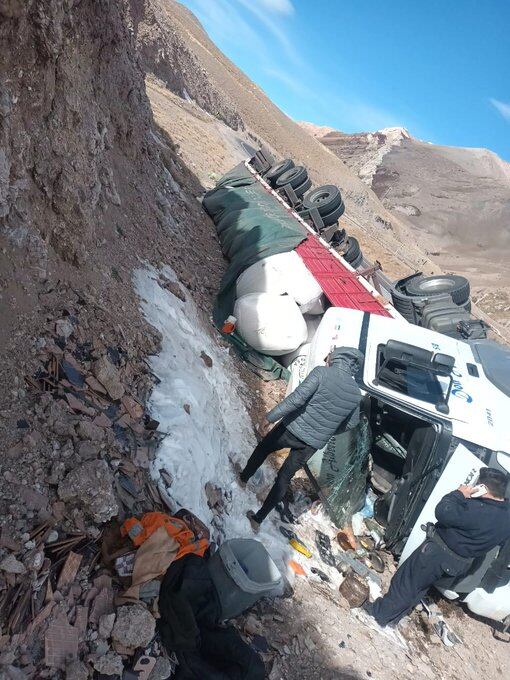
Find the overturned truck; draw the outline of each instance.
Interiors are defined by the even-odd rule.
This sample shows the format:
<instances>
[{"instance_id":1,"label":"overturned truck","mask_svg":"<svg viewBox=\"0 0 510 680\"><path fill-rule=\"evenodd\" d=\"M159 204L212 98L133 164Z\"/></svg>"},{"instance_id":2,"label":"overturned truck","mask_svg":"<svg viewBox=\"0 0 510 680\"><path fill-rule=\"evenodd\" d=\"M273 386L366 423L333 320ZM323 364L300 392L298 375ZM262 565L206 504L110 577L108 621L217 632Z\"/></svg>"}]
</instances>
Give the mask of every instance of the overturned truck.
<instances>
[{"instance_id":1,"label":"overturned truck","mask_svg":"<svg viewBox=\"0 0 510 680\"><path fill-rule=\"evenodd\" d=\"M385 530L384 543L402 561L424 540L424 524L435 520L434 509L443 495L463 484L474 484L481 468L487 466L510 472L510 426L506 415L510 410L510 350L486 338L486 327L470 316L465 282L446 277L413 277L413 284L404 296L412 297L413 286L418 297L405 307L401 287L391 283L365 260L358 245L336 223L345 210L339 191L330 186L313 189L303 171L287 161L276 165L262 152L230 171L204 198L204 207L215 222L223 251L230 262L221 285L214 314L215 322L263 378L286 377L290 393L337 346L357 346L367 358L358 382L364 394L361 421L355 429L336 436L309 461L309 474L319 487L325 506L338 527L363 505L368 485L376 492L375 517ZM468 575L436 585L447 597L464 601L472 612L499 621L510 622L510 541L475 561ZM422 311L431 303L457 321L453 324L444 323L441 310L437 316L442 333L425 326Z\"/></svg>"}]
</instances>

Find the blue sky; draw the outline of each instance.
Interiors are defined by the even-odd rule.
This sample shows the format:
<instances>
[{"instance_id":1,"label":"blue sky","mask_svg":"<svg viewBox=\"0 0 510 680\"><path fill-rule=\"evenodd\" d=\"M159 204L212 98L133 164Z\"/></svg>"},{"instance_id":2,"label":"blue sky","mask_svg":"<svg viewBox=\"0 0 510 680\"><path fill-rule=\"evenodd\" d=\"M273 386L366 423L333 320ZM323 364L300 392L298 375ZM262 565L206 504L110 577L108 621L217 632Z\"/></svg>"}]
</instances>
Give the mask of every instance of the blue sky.
<instances>
[{"instance_id":1,"label":"blue sky","mask_svg":"<svg viewBox=\"0 0 510 680\"><path fill-rule=\"evenodd\" d=\"M349 0L180 0L196 14L215 43L292 118L334 127L347 132L372 130L397 125L406 127L415 137L440 144L489 148L510 162L510 0Z\"/></svg>"}]
</instances>

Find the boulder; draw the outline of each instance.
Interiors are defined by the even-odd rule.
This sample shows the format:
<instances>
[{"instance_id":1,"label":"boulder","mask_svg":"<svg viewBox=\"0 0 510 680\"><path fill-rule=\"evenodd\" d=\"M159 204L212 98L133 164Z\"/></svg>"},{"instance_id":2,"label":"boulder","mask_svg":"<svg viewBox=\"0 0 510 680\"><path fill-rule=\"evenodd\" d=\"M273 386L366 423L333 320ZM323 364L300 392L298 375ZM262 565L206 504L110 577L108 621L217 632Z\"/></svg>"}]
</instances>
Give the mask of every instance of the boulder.
<instances>
[{"instance_id":1,"label":"boulder","mask_svg":"<svg viewBox=\"0 0 510 680\"><path fill-rule=\"evenodd\" d=\"M134 605L128 605L118 608L115 622L112 633L112 639L119 644L130 649L134 649L147 646L151 641L154 636L156 623L154 617L146 608L141 605L136 604Z\"/></svg>"}]
</instances>

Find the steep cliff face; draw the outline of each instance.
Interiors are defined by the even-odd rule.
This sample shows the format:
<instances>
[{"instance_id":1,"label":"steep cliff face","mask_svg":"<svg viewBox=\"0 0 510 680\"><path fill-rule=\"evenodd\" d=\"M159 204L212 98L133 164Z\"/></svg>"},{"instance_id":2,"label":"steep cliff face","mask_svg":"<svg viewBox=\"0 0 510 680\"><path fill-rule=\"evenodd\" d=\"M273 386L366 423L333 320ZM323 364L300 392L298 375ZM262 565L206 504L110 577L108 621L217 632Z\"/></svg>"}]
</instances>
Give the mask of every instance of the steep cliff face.
<instances>
[{"instance_id":1,"label":"steep cliff face","mask_svg":"<svg viewBox=\"0 0 510 680\"><path fill-rule=\"evenodd\" d=\"M63 282L75 290L93 290L93 295L109 312L108 324L115 325L137 317L137 303L129 283L132 268L142 261L180 260L189 239L189 224L201 211L193 196L201 191L190 173L182 165L169 138L155 133L141 68L123 0L4 0L0 1L0 229L0 386L12 384L14 377L23 382L24 361L47 318L41 298ZM12 397L7 389L0 389L0 406ZM181 192L178 183L190 190Z\"/></svg>"},{"instance_id":2,"label":"steep cliff face","mask_svg":"<svg viewBox=\"0 0 510 680\"><path fill-rule=\"evenodd\" d=\"M89 246L118 215L128 213L134 198L126 191L130 177L154 172L156 156L150 134L150 111L132 43L122 12L122 3L110 0L76 2L72 0L30 1L11 1L0 5L1 18L0 33L3 58L0 67L1 97L1 133L0 207L6 238L40 243L41 263L40 277L45 277L44 260L50 247L68 263L79 264L86 260Z\"/></svg>"},{"instance_id":3,"label":"steep cliff face","mask_svg":"<svg viewBox=\"0 0 510 680\"><path fill-rule=\"evenodd\" d=\"M235 130L244 130L244 124L234 103L202 66L176 29L171 16L172 9L171 4L157 0L129 0L131 18L130 27L133 32L143 68L146 72L155 76L170 90L184 99L191 99L203 109ZM200 27L195 17L181 6L181 12L187 13L190 21L194 22Z\"/></svg>"}]
</instances>

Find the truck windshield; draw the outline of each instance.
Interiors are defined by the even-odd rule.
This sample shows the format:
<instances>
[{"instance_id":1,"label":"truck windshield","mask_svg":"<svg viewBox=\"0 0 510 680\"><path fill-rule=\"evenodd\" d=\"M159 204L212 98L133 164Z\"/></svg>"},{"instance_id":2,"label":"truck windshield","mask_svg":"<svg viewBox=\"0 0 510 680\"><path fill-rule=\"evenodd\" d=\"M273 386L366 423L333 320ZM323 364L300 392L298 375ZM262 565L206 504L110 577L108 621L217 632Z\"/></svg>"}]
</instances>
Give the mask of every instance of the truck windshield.
<instances>
[{"instance_id":1,"label":"truck windshield","mask_svg":"<svg viewBox=\"0 0 510 680\"><path fill-rule=\"evenodd\" d=\"M446 379L442 384L435 373L424 368L411 365L395 360L390 360L380 372L378 378L380 383L388 388L415 399L436 405L444 400L447 394L448 386ZM381 358L379 359L381 365Z\"/></svg>"}]
</instances>

